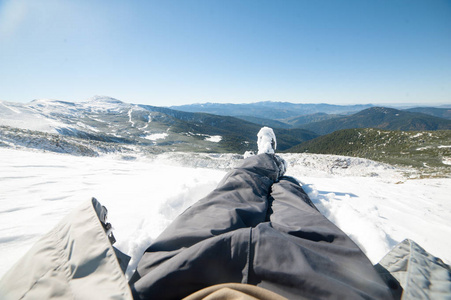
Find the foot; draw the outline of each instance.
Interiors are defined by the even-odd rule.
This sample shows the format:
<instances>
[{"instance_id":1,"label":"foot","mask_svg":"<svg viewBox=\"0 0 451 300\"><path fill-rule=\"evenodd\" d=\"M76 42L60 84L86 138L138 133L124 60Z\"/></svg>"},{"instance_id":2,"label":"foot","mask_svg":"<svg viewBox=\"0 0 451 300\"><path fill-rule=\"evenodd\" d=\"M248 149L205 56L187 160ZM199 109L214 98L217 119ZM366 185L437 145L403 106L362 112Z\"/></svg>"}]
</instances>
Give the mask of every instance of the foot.
<instances>
[{"instance_id":1,"label":"foot","mask_svg":"<svg viewBox=\"0 0 451 300\"><path fill-rule=\"evenodd\" d=\"M277 145L276 138L274 133L272 129L268 127L262 127L257 135L258 137L258 142L257 140L258 148L258 154L262 154L264 153L271 154L275 154L275 152Z\"/></svg>"},{"instance_id":2,"label":"foot","mask_svg":"<svg viewBox=\"0 0 451 300\"><path fill-rule=\"evenodd\" d=\"M273 130L268 127L262 127L257 135L258 139L257 143L258 145L258 154L274 154L277 146L276 137ZM276 163L279 170L279 177L283 176L287 169L287 164L285 160L279 156L274 155L274 159Z\"/></svg>"}]
</instances>

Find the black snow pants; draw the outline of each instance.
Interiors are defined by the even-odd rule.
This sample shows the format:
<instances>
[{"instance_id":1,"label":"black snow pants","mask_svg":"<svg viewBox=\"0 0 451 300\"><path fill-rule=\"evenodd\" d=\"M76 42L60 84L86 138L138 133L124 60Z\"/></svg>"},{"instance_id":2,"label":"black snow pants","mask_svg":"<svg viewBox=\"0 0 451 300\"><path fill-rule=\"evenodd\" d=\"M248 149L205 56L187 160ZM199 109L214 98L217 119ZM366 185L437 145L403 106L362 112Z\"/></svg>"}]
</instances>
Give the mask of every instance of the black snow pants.
<instances>
[{"instance_id":1,"label":"black snow pants","mask_svg":"<svg viewBox=\"0 0 451 300\"><path fill-rule=\"evenodd\" d=\"M275 292L290 299L390 299L391 295L388 288L383 282L368 259L350 238L320 213L295 179L288 177L278 177L279 170L274 155L262 154L245 159L242 166L229 172L214 191L181 214L150 246L144 254L130 283L135 299L180 299L205 287L229 282L253 284Z\"/></svg>"}]
</instances>

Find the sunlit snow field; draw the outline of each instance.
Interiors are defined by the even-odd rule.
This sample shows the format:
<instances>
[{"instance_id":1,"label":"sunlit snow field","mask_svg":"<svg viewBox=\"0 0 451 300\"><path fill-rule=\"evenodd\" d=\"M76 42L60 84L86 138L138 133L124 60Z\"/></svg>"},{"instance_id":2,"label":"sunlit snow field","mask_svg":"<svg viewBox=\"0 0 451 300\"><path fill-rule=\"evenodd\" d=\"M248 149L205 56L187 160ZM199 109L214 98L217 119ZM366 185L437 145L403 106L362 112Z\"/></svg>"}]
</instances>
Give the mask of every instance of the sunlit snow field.
<instances>
[{"instance_id":1,"label":"sunlit snow field","mask_svg":"<svg viewBox=\"0 0 451 300\"><path fill-rule=\"evenodd\" d=\"M68 213L82 202L95 197L108 208L110 221L115 228L116 246L124 252L132 256L129 274L148 245L178 214L214 189L228 169L241 163L238 155L178 154L168 153L152 157L125 158L118 155L110 155L93 158L58 154L4 149L0 149L0 277L30 248L30 246L42 235L51 229ZM431 253L441 258L447 263L451 263L451 197L451 179L418 179L408 180L397 170L388 166L365 160L340 157L302 154L288 154L282 156L290 163L287 175L294 176L303 183L305 189L319 210L349 235L363 250L374 264L397 243L406 238L411 238Z\"/></svg>"}]
</instances>

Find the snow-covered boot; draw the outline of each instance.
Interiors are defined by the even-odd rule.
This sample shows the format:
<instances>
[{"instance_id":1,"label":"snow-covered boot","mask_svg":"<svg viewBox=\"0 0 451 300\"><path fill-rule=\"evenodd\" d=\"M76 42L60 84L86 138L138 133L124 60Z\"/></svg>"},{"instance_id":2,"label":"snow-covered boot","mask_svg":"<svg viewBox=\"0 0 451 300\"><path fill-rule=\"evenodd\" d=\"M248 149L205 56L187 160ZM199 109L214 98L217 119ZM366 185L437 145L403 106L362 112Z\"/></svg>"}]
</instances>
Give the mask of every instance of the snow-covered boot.
<instances>
[{"instance_id":1,"label":"snow-covered boot","mask_svg":"<svg viewBox=\"0 0 451 300\"><path fill-rule=\"evenodd\" d=\"M275 154L275 151L277 147L277 144L275 135L273 129L268 127L262 127L258 133L257 135L258 139L257 143L258 147L258 154L262 154L264 153L271 154Z\"/></svg>"},{"instance_id":2,"label":"snow-covered boot","mask_svg":"<svg viewBox=\"0 0 451 300\"><path fill-rule=\"evenodd\" d=\"M275 155L275 151L277 147L276 137L272 128L266 127L262 127L257 135L258 139L257 143L258 147L258 154L274 154L275 161L279 169L279 178L285 174L287 168L287 164L285 160L279 156Z\"/></svg>"}]
</instances>

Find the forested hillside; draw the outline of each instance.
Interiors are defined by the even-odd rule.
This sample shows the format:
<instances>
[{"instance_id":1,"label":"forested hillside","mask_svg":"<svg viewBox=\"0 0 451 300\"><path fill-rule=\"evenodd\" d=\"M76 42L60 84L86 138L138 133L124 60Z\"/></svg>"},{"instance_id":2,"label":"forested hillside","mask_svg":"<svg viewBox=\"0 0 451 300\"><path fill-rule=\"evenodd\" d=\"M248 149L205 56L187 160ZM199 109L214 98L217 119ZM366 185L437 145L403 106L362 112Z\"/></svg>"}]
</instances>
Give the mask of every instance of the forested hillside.
<instances>
[{"instance_id":1,"label":"forested hillside","mask_svg":"<svg viewBox=\"0 0 451 300\"><path fill-rule=\"evenodd\" d=\"M451 170L451 131L447 130L443 131L393 131L373 129L345 129L305 142L286 151L292 153L304 153L334 154L352 156L366 158L387 163L421 168L432 173L437 172L450 174Z\"/></svg>"}]
</instances>

